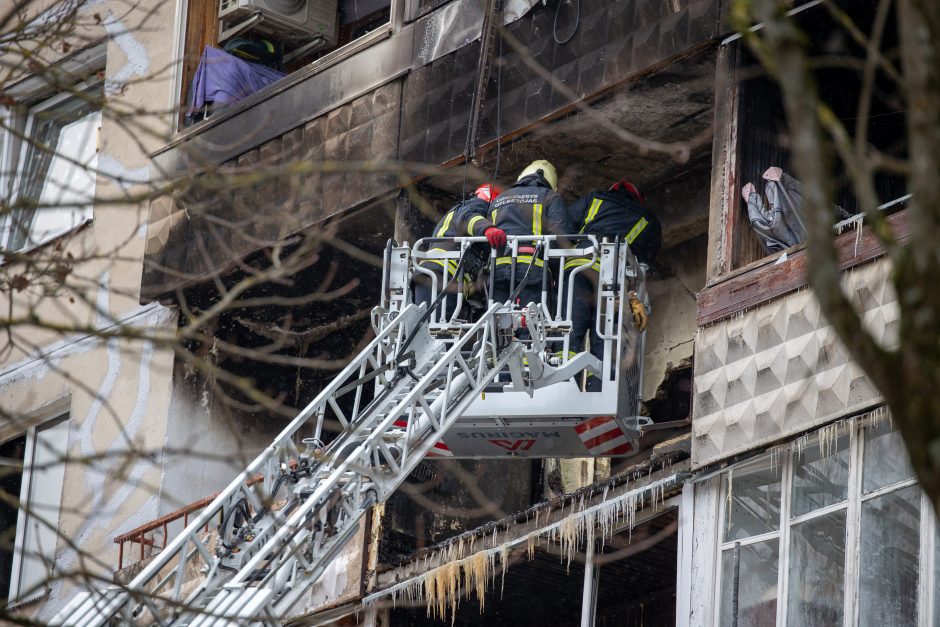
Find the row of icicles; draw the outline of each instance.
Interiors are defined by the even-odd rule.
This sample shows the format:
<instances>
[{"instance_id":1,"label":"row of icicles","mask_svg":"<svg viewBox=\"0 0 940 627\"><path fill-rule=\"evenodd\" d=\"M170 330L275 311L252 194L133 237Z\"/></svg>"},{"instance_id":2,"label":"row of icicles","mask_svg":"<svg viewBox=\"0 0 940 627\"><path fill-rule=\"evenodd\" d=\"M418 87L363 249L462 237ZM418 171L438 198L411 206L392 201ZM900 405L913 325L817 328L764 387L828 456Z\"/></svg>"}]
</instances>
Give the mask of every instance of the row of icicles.
<instances>
[{"instance_id":1,"label":"row of icicles","mask_svg":"<svg viewBox=\"0 0 940 627\"><path fill-rule=\"evenodd\" d=\"M497 574L501 575L500 592L502 596L511 548L525 544L527 559L533 560L539 543L558 545L560 557L570 569L571 558L592 528L596 537L603 540L625 529L632 531L638 511L648 507L660 507L665 499L667 480L645 488L630 491L613 499L585 508L584 497L570 504L571 512L559 521L518 538L496 545L497 530L482 540L492 546L474 552L475 538L455 541L431 557L425 558L425 563L436 557L441 565L403 584L399 584L370 599L368 603L373 604L381 597L390 597L393 603L426 604L428 617L444 620L450 615L452 625L461 599L476 596L481 614L484 610L486 590ZM605 500L609 488L604 489ZM538 513L534 522L538 526Z\"/></svg>"}]
</instances>

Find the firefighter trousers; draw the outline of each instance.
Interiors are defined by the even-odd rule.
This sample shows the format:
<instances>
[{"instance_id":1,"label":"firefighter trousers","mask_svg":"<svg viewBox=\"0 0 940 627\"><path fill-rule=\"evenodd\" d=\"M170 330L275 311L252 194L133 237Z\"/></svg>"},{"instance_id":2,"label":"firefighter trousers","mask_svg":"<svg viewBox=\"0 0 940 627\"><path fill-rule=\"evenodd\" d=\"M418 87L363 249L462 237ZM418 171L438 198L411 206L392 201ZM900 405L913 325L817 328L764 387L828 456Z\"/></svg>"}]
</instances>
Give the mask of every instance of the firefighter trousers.
<instances>
[{"instance_id":1,"label":"firefighter trousers","mask_svg":"<svg viewBox=\"0 0 940 627\"><path fill-rule=\"evenodd\" d=\"M597 285L599 277L598 272L592 269L587 269L575 275L571 270L567 271L567 277L566 285L570 285L569 281L574 280L573 297L569 314L572 324L571 333L569 339L569 352L578 353L584 351L586 334L590 334L589 345L591 354L603 362L604 341L598 337L595 328L597 300ZM587 379L587 391L601 391L601 382L599 378L589 373Z\"/></svg>"}]
</instances>

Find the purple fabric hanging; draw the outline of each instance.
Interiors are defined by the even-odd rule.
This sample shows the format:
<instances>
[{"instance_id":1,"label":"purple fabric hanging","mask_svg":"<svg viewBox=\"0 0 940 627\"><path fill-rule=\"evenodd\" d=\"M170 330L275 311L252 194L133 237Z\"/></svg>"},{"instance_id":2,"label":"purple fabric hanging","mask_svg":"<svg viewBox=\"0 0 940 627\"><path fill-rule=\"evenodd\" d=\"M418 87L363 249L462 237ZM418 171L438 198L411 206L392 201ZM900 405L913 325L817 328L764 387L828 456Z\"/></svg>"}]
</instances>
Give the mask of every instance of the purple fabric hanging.
<instances>
[{"instance_id":1,"label":"purple fabric hanging","mask_svg":"<svg viewBox=\"0 0 940 627\"><path fill-rule=\"evenodd\" d=\"M190 97L189 115L209 102L219 105L232 104L282 78L285 74L262 65L245 61L214 47L206 46L193 79Z\"/></svg>"}]
</instances>

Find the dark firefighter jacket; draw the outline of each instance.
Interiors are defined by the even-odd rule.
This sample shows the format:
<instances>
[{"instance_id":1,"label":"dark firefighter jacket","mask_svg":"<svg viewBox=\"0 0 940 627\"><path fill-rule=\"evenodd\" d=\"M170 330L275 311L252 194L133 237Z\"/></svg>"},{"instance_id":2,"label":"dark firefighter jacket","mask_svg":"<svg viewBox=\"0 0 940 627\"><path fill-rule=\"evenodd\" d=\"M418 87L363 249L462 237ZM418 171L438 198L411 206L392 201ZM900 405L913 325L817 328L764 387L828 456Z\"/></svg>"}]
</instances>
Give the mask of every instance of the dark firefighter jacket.
<instances>
[{"instance_id":1,"label":"dark firefighter jacket","mask_svg":"<svg viewBox=\"0 0 940 627\"><path fill-rule=\"evenodd\" d=\"M528 235L565 234L571 232L566 205L562 197L556 193L542 176L534 174L522 179L501 194L493 201L491 218L495 225L510 235ZM516 285L521 281L532 260L534 245L520 244L520 253L517 259L516 270ZM497 258L495 278L500 281L509 280L511 274L512 260L509 256ZM541 281L541 268L543 264L542 259L535 259L533 267L529 271L526 283L531 284Z\"/></svg>"},{"instance_id":2,"label":"dark firefighter jacket","mask_svg":"<svg viewBox=\"0 0 940 627\"><path fill-rule=\"evenodd\" d=\"M431 238L445 238L471 236L483 236L485 231L494 225L487 217L491 204L475 196L469 199L457 204L446 213L434 228ZM430 250L449 251L456 250L460 247L454 242L445 241L430 243ZM433 264L443 267L444 260L428 259L421 264ZM452 274L457 268L457 261L449 260L449 270Z\"/></svg>"},{"instance_id":3,"label":"dark firefighter jacket","mask_svg":"<svg viewBox=\"0 0 940 627\"><path fill-rule=\"evenodd\" d=\"M623 237L639 261L648 264L654 260L661 246L661 226L658 218L641 204L627 190L621 191L595 192L581 198L570 207L569 214L576 232L593 235L600 241L604 237L611 239ZM581 241L578 246L585 246L587 242ZM565 267L570 267L573 262L568 262Z\"/></svg>"}]
</instances>

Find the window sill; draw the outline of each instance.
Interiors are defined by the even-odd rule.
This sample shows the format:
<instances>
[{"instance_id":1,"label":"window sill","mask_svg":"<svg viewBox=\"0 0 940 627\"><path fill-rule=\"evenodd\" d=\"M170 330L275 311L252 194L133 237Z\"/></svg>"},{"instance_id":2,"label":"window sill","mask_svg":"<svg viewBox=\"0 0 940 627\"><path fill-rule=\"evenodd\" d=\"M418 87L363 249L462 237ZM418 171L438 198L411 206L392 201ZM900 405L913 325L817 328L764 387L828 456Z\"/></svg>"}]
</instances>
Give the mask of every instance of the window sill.
<instances>
[{"instance_id":1,"label":"window sill","mask_svg":"<svg viewBox=\"0 0 940 627\"><path fill-rule=\"evenodd\" d=\"M808 253L805 246L801 245L767 257L720 277L697 295L697 326L707 325L801 288L807 284ZM860 231L856 229L836 235L835 241L840 270L845 270L862 264L883 255L885 251L869 226L863 226ZM909 233L909 223L906 210L886 216L900 242L906 241Z\"/></svg>"},{"instance_id":2,"label":"window sill","mask_svg":"<svg viewBox=\"0 0 940 627\"><path fill-rule=\"evenodd\" d=\"M11 264L16 262L18 257L28 255L54 244L83 230L93 223L94 218L86 218L85 220L59 233L40 243L3 255L0 259L0 266Z\"/></svg>"}]
</instances>

